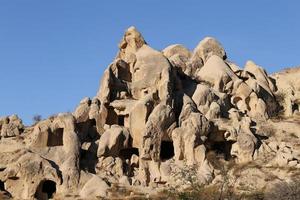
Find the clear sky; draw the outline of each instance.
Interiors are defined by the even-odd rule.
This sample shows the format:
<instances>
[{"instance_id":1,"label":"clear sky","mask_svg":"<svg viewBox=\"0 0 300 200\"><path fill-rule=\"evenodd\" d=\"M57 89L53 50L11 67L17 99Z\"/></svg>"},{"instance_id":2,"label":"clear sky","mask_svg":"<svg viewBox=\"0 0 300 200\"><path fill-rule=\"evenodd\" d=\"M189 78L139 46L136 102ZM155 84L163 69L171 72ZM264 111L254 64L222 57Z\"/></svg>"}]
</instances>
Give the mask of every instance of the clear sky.
<instances>
[{"instance_id":1,"label":"clear sky","mask_svg":"<svg viewBox=\"0 0 300 200\"><path fill-rule=\"evenodd\" d=\"M117 45L127 27L134 25L141 32L148 43L154 48L160 50L171 44L180 43L192 50L204 36L215 36L223 45L229 58L241 66L249 59L266 68L268 72L274 72L288 66L300 65L300 1L294 0L253 0L249 1L233 0L222 1L200 0L191 1L187 0L118 0L0 0L0 116L16 113L21 117L26 124L31 124L33 115L38 114L45 118L54 113L72 111L83 97L87 96L92 97L96 94L103 71L113 59L117 52Z\"/></svg>"}]
</instances>

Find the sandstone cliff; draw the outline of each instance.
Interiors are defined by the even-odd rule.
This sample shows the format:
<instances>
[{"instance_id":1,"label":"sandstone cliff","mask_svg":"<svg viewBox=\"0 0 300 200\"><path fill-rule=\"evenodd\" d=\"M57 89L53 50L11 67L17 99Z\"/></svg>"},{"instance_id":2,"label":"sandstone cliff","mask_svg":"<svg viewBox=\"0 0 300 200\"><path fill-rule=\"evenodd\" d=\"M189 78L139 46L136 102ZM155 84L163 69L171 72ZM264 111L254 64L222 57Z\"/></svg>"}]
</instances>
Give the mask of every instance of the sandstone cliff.
<instances>
[{"instance_id":1,"label":"sandstone cliff","mask_svg":"<svg viewBox=\"0 0 300 200\"><path fill-rule=\"evenodd\" d=\"M95 199L99 197L111 199L133 198L137 196L155 198L164 191L181 192L194 189L195 183L203 188L214 186L220 191L229 190L237 194L249 194L258 190L264 194L264 198L274 198L267 195L280 183L288 183L298 179L300 167L300 68L291 69L269 76L263 68L249 60L243 68L228 60L225 50L216 39L210 37L204 38L192 52L180 44L175 44L158 51L150 47L141 34L134 27L130 27L125 33L119 45L119 51L116 57L104 72L99 89L95 97L83 99L73 113L61 113L26 128L16 115L0 118L0 189L4 196L19 199Z\"/></svg>"}]
</instances>

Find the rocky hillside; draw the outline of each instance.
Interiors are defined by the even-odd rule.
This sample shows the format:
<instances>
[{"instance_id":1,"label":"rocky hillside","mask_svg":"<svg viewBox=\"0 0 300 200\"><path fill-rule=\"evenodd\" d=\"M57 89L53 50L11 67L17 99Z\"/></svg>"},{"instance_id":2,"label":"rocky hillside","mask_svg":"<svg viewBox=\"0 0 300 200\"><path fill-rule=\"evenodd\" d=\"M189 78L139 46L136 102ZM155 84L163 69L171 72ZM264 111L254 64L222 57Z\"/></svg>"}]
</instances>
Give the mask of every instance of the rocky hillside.
<instances>
[{"instance_id":1,"label":"rocky hillside","mask_svg":"<svg viewBox=\"0 0 300 200\"><path fill-rule=\"evenodd\" d=\"M0 198L33 199L94 199L98 198L115 199L236 199L284 199L291 196L300 199L300 131L300 69L292 69L269 76L263 68L250 61L242 68L228 60L225 50L216 39L210 37L204 38L192 52L180 44L170 45L160 52L150 47L142 36L134 27L130 27L125 33L119 45L117 56L104 72L99 89L95 97L83 99L73 113L60 113L26 128L17 115L0 118Z\"/></svg>"}]
</instances>

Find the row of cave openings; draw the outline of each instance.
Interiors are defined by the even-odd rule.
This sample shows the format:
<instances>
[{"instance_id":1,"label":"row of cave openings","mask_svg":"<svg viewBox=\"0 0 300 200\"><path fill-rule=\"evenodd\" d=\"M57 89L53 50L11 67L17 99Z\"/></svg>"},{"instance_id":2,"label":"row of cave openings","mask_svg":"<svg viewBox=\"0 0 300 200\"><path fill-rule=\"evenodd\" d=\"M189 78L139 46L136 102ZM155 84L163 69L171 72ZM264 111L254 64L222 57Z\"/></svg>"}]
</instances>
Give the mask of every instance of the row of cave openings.
<instances>
[{"instance_id":1,"label":"row of cave openings","mask_svg":"<svg viewBox=\"0 0 300 200\"><path fill-rule=\"evenodd\" d=\"M232 159L231 152L230 154L231 150L232 143L224 140L222 141L208 141L209 145L206 145L208 150L214 152L219 158L223 157L222 158L227 161ZM160 151L160 160L165 161L174 157L174 150L173 141L169 140L171 141L163 141L161 142ZM113 124L117 124L121 126L126 126L126 121L128 116L124 115L118 115L111 109L112 116L108 118L108 124L112 125ZM137 148L130 148L126 149L122 149L120 153L120 157L127 159L131 159L129 158L134 154L138 156L139 156L139 153Z\"/></svg>"},{"instance_id":2,"label":"row of cave openings","mask_svg":"<svg viewBox=\"0 0 300 200\"><path fill-rule=\"evenodd\" d=\"M161 142L160 151L160 160L164 161L173 158L175 154L174 153L174 149L173 142L171 141L163 141ZM133 154L139 156L139 152L138 148L128 148L126 149L122 149L119 156L124 159L130 159Z\"/></svg>"}]
</instances>

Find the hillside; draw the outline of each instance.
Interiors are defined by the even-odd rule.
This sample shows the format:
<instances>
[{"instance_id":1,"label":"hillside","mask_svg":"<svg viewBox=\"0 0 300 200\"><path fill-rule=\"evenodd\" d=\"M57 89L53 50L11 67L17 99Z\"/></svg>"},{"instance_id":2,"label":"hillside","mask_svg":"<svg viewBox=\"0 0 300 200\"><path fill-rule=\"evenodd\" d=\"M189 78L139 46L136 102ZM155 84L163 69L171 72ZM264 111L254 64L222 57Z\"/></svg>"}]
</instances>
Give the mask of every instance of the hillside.
<instances>
[{"instance_id":1,"label":"hillside","mask_svg":"<svg viewBox=\"0 0 300 200\"><path fill-rule=\"evenodd\" d=\"M99 89L94 97L83 99L73 113L61 113L27 127L17 115L0 118L0 198L31 199L126 199L289 199L300 199L300 80L300 68L292 68L270 75L261 67L249 60L244 67L239 67L227 57L226 51L215 38L206 37L191 51L179 44L170 45L160 52L151 48L135 27L129 27L121 40L116 57L104 72Z\"/></svg>"}]
</instances>

